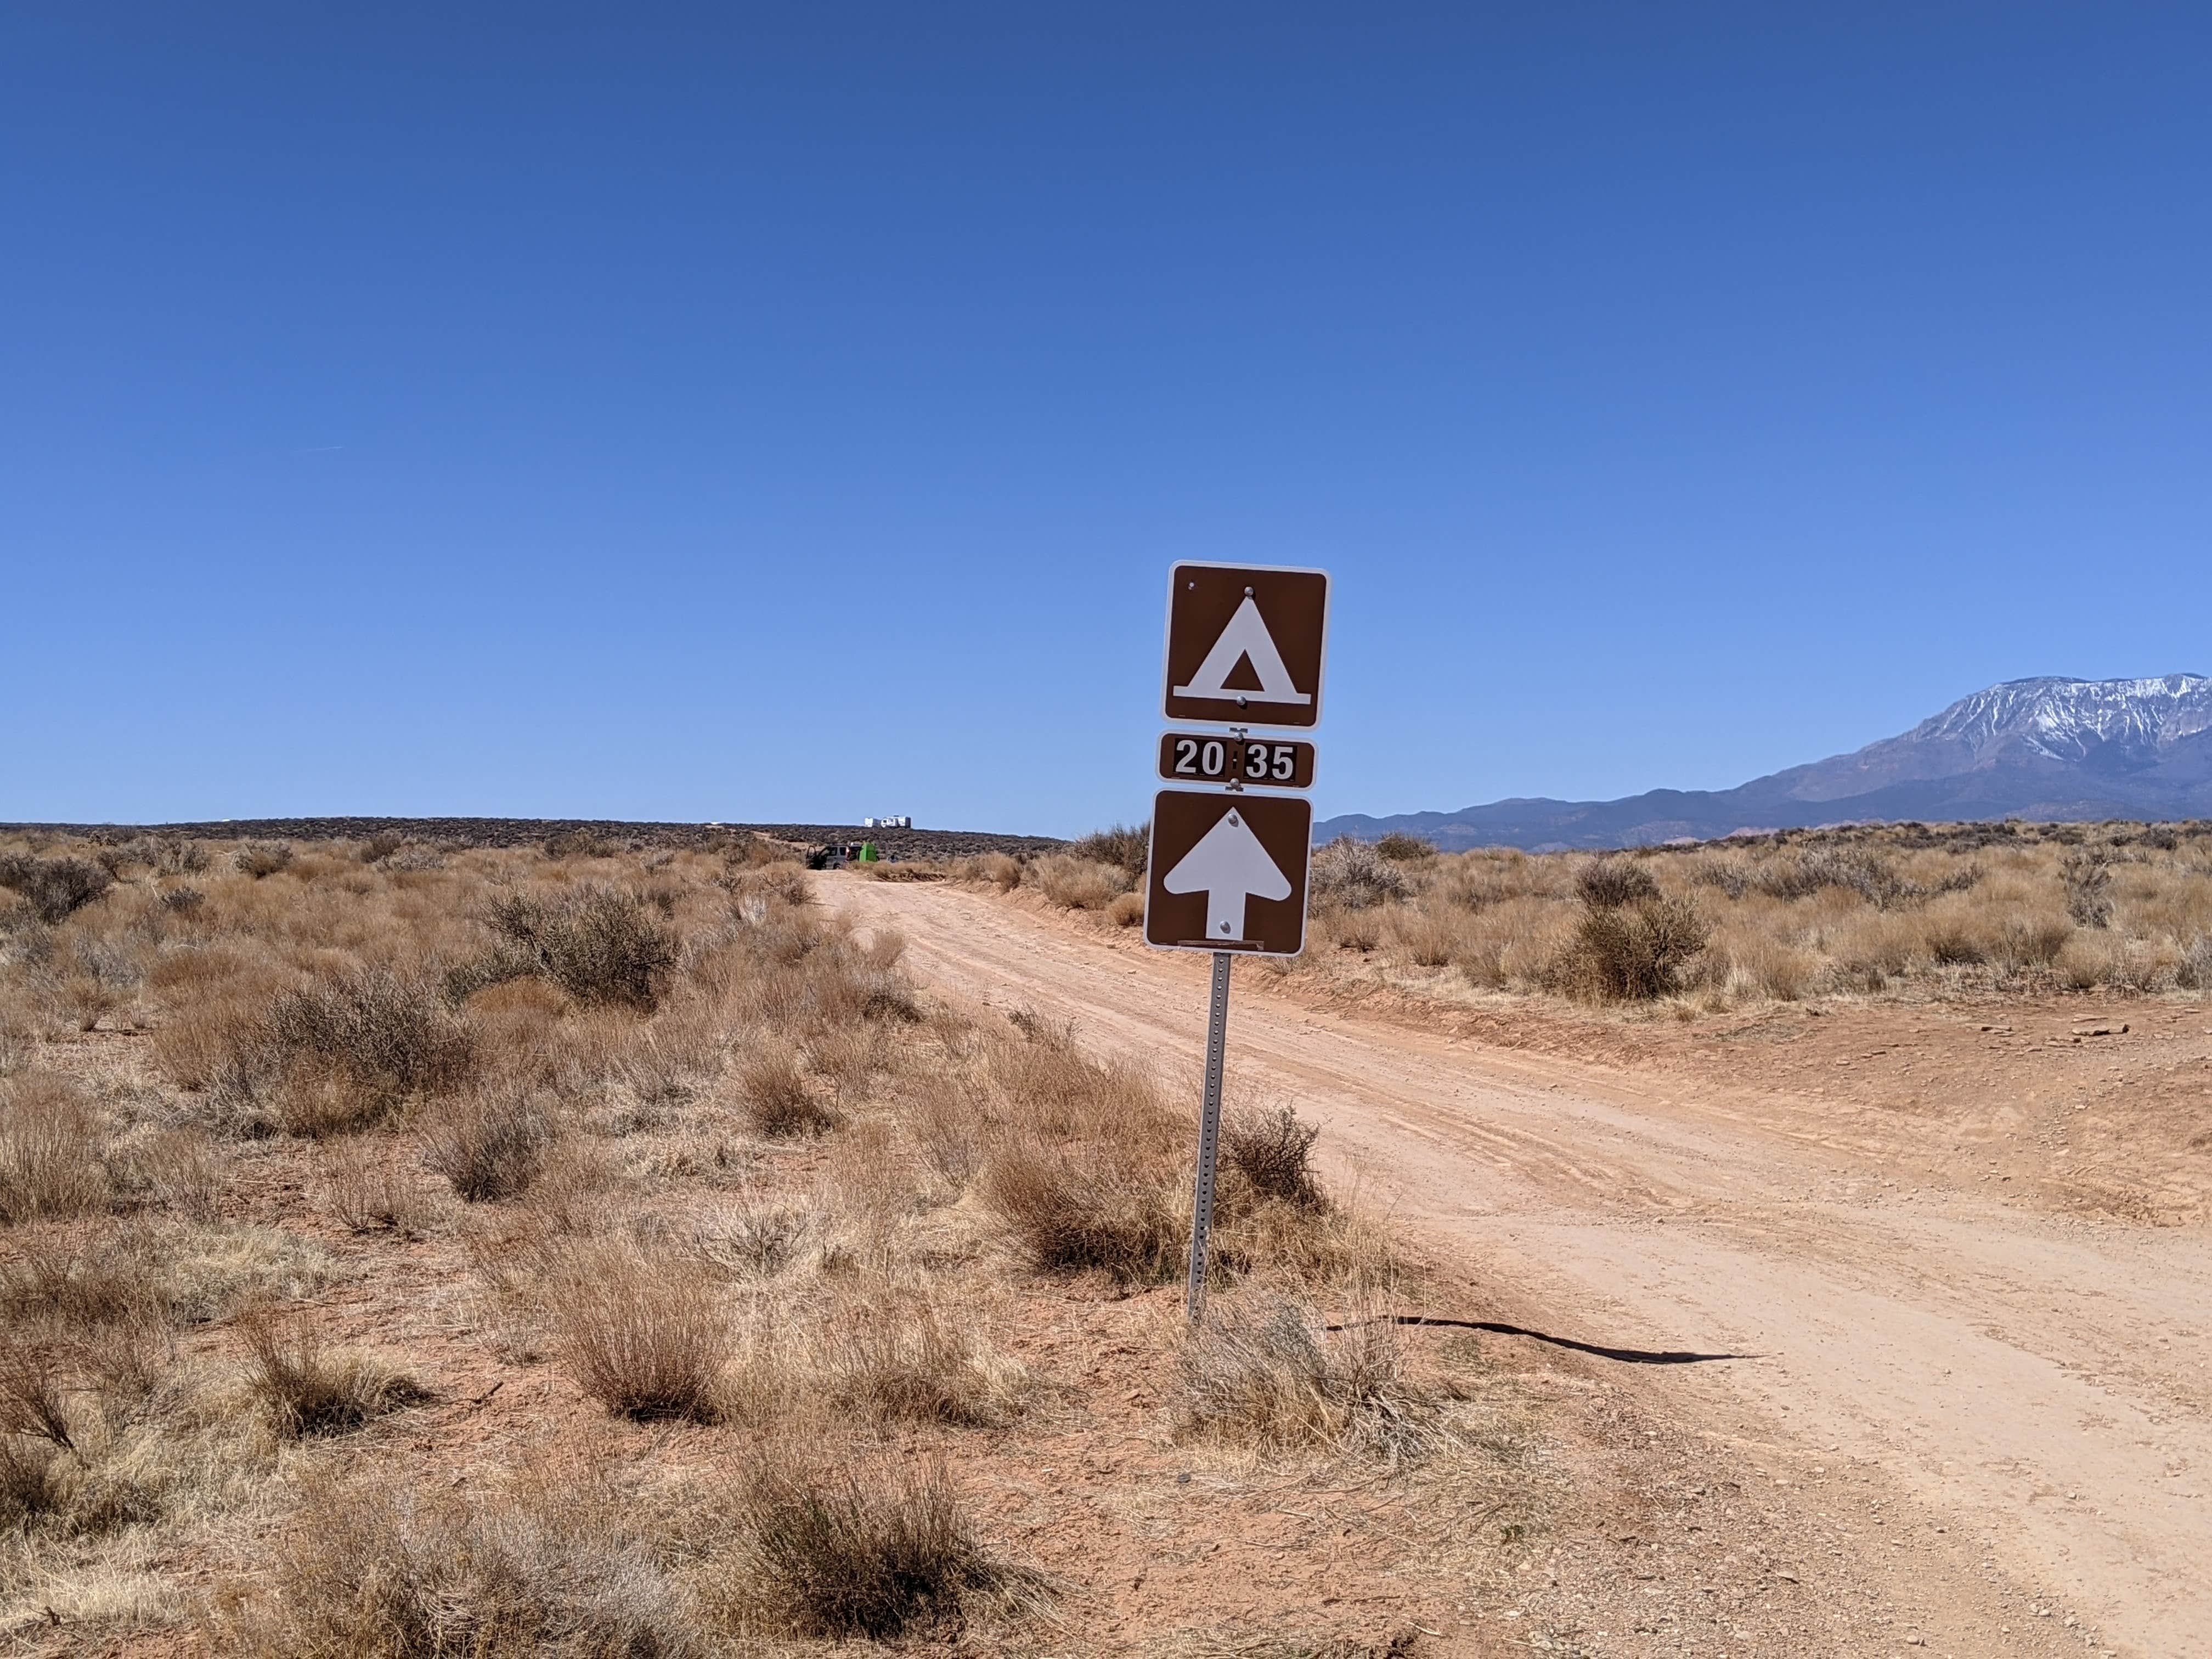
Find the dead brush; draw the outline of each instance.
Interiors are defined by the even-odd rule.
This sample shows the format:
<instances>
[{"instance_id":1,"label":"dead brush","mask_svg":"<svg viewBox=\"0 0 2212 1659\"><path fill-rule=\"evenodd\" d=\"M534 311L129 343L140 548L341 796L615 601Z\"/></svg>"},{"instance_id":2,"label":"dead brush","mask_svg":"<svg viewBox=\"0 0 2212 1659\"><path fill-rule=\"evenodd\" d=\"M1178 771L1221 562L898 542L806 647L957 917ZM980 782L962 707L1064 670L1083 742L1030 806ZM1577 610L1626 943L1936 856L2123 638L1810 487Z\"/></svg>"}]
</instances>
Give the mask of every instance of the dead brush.
<instances>
[{"instance_id":1,"label":"dead brush","mask_svg":"<svg viewBox=\"0 0 2212 1659\"><path fill-rule=\"evenodd\" d=\"M568 1252L544 1288L561 1360L586 1394L617 1415L643 1420L679 1419L713 1423L723 1415L722 1379L731 1352L733 1329L720 1278L701 1257L672 1252L652 1253L631 1240L586 1241Z\"/></svg>"},{"instance_id":2,"label":"dead brush","mask_svg":"<svg viewBox=\"0 0 2212 1659\"><path fill-rule=\"evenodd\" d=\"M1327 1200L1312 1170L1310 1156L1321 1132L1318 1126L1303 1122L1291 1106L1285 1105L1271 1111L1237 1113L1225 1116L1221 1130L1221 1145L1231 1167L1257 1194L1299 1208L1325 1207Z\"/></svg>"},{"instance_id":3,"label":"dead brush","mask_svg":"<svg viewBox=\"0 0 2212 1659\"><path fill-rule=\"evenodd\" d=\"M63 1452L76 1452L66 1404L70 1383L53 1345L23 1340L20 1335L0 1349L0 1437L20 1436L46 1442Z\"/></svg>"},{"instance_id":4,"label":"dead brush","mask_svg":"<svg viewBox=\"0 0 2212 1659\"><path fill-rule=\"evenodd\" d=\"M453 1089L468 1079L478 1063L475 1031L449 1011L428 979L404 976L386 967L349 969L278 997L263 1021L242 1030L218 1086L228 1097L234 1117L249 1127L265 1109L277 1128L309 1138L352 1132L381 1121L410 1097Z\"/></svg>"},{"instance_id":5,"label":"dead brush","mask_svg":"<svg viewBox=\"0 0 2212 1659\"><path fill-rule=\"evenodd\" d=\"M105 895L113 884L113 876L96 861L71 856L47 859L13 854L0 855L0 887L20 895L40 921L52 927Z\"/></svg>"},{"instance_id":6,"label":"dead brush","mask_svg":"<svg viewBox=\"0 0 2212 1659\"><path fill-rule=\"evenodd\" d=\"M66 1459L43 1442L0 1433L0 1540L10 1534L24 1534L66 1509L70 1486L66 1477Z\"/></svg>"},{"instance_id":7,"label":"dead brush","mask_svg":"<svg viewBox=\"0 0 2212 1659\"><path fill-rule=\"evenodd\" d=\"M116 1178L135 1200L193 1221L211 1222L219 1217L224 1172L204 1133L190 1128L157 1130L117 1150Z\"/></svg>"},{"instance_id":8,"label":"dead brush","mask_svg":"<svg viewBox=\"0 0 2212 1659\"><path fill-rule=\"evenodd\" d=\"M1445 1435L1435 1395L1408 1380L1395 1324L1388 1315L1371 1313L1330 1327L1311 1307L1270 1295L1247 1305L1217 1306L1214 1316L1188 1337L1181 1352L1175 1419L1177 1433L1279 1453L1305 1450L1361 1451L1395 1463L1416 1460L1436 1449Z\"/></svg>"},{"instance_id":9,"label":"dead brush","mask_svg":"<svg viewBox=\"0 0 2212 1659\"><path fill-rule=\"evenodd\" d=\"M250 842L235 850L233 859L234 867L240 873L258 881L289 869L294 862L295 850L286 842Z\"/></svg>"},{"instance_id":10,"label":"dead brush","mask_svg":"<svg viewBox=\"0 0 2212 1659\"><path fill-rule=\"evenodd\" d=\"M1706 947L1711 931L1694 906L1683 900L1659 897L1603 907L1586 904L1571 945L1554 969L1554 980L1563 989L1595 1001L1650 1000L1680 990L1685 969Z\"/></svg>"},{"instance_id":11,"label":"dead brush","mask_svg":"<svg viewBox=\"0 0 2212 1659\"><path fill-rule=\"evenodd\" d=\"M981 1171L979 1191L1006 1234L1035 1269L1051 1274L1098 1270L1120 1283L1161 1283L1179 1273L1188 1235L1172 1176L1158 1160L1115 1143L1054 1145L1033 1135L1009 1137L992 1152Z\"/></svg>"},{"instance_id":12,"label":"dead brush","mask_svg":"<svg viewBox=\"0 0 2212 1659\"><path fill-rule=\"evenodd\" d=\"M599 1481L574 1479L472 1498L421 1491L403 1480L377 1479L357 1484L317 1483L303 1509L280 1534L268 1563L215 1598L204 1635L210 1650L257 1659L526 1659L550 1654L582 1659L702 1659L714 1649L690 1600L665 1573L653 1542L630 1519L634 1506Z\"/></svg>"},{"instance_id":13,"label":"dead brush","mask_svg":"<svg viewBox=\"0 0 2212 1659\"><path fill-rule=\"evenodd\" d=\"M480 1091L443 1102L428 1117L420 1136L425 1165L448 1182L455 1194L468 1203L513 1199L524 1192L534 1180L556 1133L550 1105L543 1097L509 1091Z\"/></svg>"},{"instance_id":14,"label":"dead brush","mask_svg":"<svg viewBox=\"0 0 2212 1659\"><path fill-rule=\"evenodd\" d=\"M942 1466L811 1470L789 1464L769 1464L755 1470L737 1507L749 1572L733 1589L762 1622L799 1635L822 1638L891 1640L921 1626L959 1624L976 1601L1009 1588L1014 1577L992 1561L962 1512Z\"/></svg>"},{"instance_id":15,"label":"dead brush","mask_svg":"<svg viewBox=\"0 0 2212 1659\"><path fill-rule=\"evenodd\" d=\"M113 1181L102 1157L106 1143L96 1117L79 1085L57 1074L32 1072L0 1082L0 1225L83 1215L107 1209L113 1200Z\"/></svg>"},{"instance_id":16,"label":"dead brush","mask_svg":"<svg viewBox=\"0 0 2212 1659\"><path fill-rule=\"evenodd\" d=\"M650 896L599 884L551 896L513 892L492 899L485 918L517 960L525 959L580 1004L623 1004L648 1012L658 1007L678 957L678 939Z\"/></svg>"},{"instance_id":17,"label":"dead brush","mask_svg":"<svg viewBox=\"0 0 2212 1659\"><path fill-rule=\"evenodd\" d=\"M1027 1392L1028 1378L1021 1369L1005 1359L974 1331L971 1316L950 1311L921 1283L879 1280L847 1295L832 1310L821 1340L831 1395L840 1406L877 1420L974 1426L1000 1426L1018 1414Z\"/></svg>"},{"instance_id":18,"label":"dead brush","mask_svg":"<svg viewBox=\"0 0 2212 1659\"><path fill-rule=\"evenodd\" d=\"M281 1432L294 1437L340 1432L361 1426L373 1418L430 1397L415 1378L371 1357L354 1352L331 1353L304 1322L283 1318L263 1305L242 1310L235 1322L248 1351L248 1390L268 1411Z\"/></svg>"},{"instance_id":19,"label":"dead brush","mask_svg":"<svg viewBox=\"0 0 2212 1659\"><path fill-rule=\"evenodd\" d=\"M386 1230L406 1238L419 1237L428 1227L430 1211L414 1185L390 1156L387 1146L369 1137L348 1137L335 1142L323 1165L331 1213L350 1231L360 1235Z\"/></svg>"},{"instance_id":20,"label":"dead brush","mask_svg":"<svg viewBox=\"0 0 2212 1659\"><path fill-rule=\"evenodd\" d=\"M1068 854L1054 854L1040 858L1029 866L1028 878L1049 902L1065 908L1088 911L1103 911L1116 899L1130 890L1131 879L1127 872L1116 865Z\"/></svg>"},{"instance_id":21,"label":"dead brush","mask_svg":"<svg viewBox=\"0 0 2212 1659\"><path fill-rule=\"evenodd\" d=\"M819 1135L836 1128L843 1121L842 1114L816 1094L792 1052L779 1047L766 1047L754 1052L738 1067L736 1081L738 1100L744 1121L757 1133L776 1139Z\"/></svg>"}]
</instances>

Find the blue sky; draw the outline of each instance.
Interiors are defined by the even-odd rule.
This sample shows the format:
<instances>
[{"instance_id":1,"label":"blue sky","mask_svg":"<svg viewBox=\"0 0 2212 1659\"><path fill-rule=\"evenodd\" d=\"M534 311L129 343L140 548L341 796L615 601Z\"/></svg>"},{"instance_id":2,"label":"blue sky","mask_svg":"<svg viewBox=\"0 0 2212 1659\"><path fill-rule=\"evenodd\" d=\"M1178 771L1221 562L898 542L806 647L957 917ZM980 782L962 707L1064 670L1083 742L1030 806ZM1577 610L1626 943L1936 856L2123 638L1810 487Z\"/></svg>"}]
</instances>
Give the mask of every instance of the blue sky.
<instances>
[{"instance_id":1,"label":"blue sky","mask_svg":"<svg viewBox=\"0 0 2212 1659\"><path fill-rule=\"evenodd\" d=\"M1382 811L1730 783L1888 734L1997 678L2212 670L2211 15L2188 6L730 7L141 7L91 4L0 13L0 818L142 820L319 811L823 820L905 810L923 823L1067 833L1147 808L1166 567L1178 557L1326 565L1338 582L1318 809Z\"/></svg>"}]
</instances>

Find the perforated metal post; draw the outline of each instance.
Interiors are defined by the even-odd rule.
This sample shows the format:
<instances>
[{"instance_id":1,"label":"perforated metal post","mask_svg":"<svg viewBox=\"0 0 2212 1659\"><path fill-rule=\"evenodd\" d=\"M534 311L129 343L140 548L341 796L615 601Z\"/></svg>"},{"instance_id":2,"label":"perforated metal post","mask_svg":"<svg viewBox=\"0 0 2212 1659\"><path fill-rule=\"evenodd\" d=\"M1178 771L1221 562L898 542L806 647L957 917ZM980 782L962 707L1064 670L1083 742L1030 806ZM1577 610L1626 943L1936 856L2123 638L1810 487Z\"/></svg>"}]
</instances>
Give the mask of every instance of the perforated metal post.
<instances>
[{"instance_id":1,"label":"perforated metal post","mask_svg":"<svg viewBox=\"0 0 2212 1659\"><path fill-rule=\"evenodd\" d=\"M1188 1316L1193 1324L1201 1321L1206 1309L1214 1211L1218 1134L1224 1070L1225 1036L1232 953L1219 951L1213 955L1210 1014L1200 1132L1188 1295Z\"/></svg>"}]
</instances>

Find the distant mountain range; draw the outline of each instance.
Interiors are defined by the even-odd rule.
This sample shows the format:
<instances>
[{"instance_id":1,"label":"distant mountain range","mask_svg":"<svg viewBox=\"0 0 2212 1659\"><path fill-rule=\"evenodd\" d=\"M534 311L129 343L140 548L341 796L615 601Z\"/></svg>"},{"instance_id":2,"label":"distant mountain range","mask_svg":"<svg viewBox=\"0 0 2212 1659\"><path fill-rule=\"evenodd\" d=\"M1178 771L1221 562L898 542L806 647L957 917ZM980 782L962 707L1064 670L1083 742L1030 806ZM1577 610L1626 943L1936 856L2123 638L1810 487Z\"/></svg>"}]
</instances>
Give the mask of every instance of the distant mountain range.
<instances>
[{"instance_id":1,"label":"distant mountain range","mask_svg":"<svg viewBox=\"0 0 2212 1659\"><path fill-rule=\"evenodd\" d=\"M1316 824L1316 842L1344 835L1370 841L1395 831L1423 836L1447 851L1494 845L1537 849L1617 848L1757 830L1870 821L2180 819L2212 817L2212 678L2181 673L2156 678L2091 681L2048 677L2006 682L1961 700L1908 732L1844 755L1784 770L1722 792L1662 790L1601 803L1520 798L1462 809L1378 817L1351 813Z\"/></svg>"}]
</instances>

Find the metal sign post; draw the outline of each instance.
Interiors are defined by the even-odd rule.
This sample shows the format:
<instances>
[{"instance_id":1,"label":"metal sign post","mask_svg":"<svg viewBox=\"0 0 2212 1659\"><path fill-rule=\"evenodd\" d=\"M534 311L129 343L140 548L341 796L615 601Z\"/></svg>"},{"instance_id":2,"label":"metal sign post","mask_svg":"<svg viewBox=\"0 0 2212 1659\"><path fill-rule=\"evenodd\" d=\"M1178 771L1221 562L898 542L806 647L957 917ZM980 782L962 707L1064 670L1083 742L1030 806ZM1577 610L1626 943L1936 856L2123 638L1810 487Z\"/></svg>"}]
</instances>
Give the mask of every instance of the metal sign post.
<instances>
[{"instance_id":1,"label":"metal sign post","mask_svg":"<svg viewBox=\"0 0 2212 1659\"><path fill-rule=\"evenodd\" d=\"M1293 956L1304 950L1312 818L1310 801L1291 793L1311 787L1316 758L1311 742L1253 735L1253 726L1310 729L1320 721L1329 580L1322 571L1182 562L1171 569L1163 710L1168 720L1224 727L1225 732L1167 732L1161 739L1158 770L1169 781L1217 787L1160 790L1155 799L1147 870L1145 939L1156 948L1208 951L1212 957L1212 992L1200 1127L1187 1303L1189 1321L1200 1322L1206 1310L1214 1216L1231 962L1236 954Z\"/></svg>"},{"instance_id":2,"label":"metal sign post","mask_svg":"<svg viewBox=\"0 0 2212 1659\"><path fill-rule=\"evenodd\" d=\"M1210 1014L1204 1078L1187 1304L1188 1319L1194 1324L1202 1319L1206 1308L1214 1212L1219 1125L1224 1070L1225 1039L1232 954L1220 951L1213 955Z\"/></svg>"}]
</instances>

